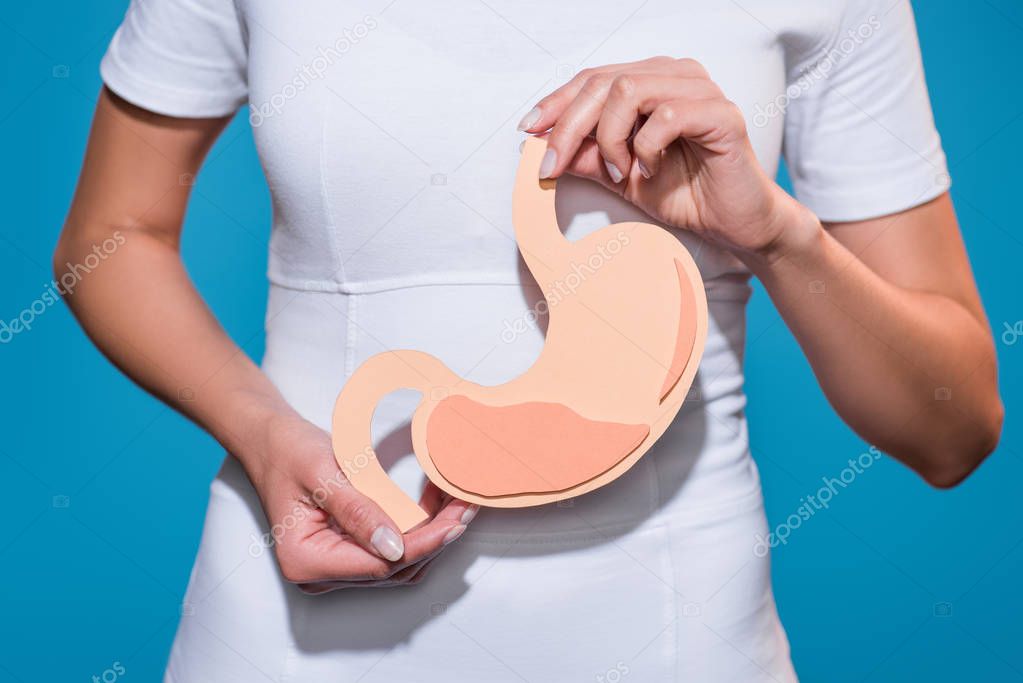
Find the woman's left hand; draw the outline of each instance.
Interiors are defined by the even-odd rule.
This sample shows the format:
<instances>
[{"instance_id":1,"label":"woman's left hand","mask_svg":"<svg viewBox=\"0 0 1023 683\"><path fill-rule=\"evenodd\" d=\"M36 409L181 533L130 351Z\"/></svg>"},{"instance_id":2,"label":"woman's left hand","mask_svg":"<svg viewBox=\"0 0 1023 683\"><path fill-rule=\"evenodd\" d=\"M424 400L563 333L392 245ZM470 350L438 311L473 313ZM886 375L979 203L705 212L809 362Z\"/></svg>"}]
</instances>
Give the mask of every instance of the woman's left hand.
<instances>
[{"instance_id":1,"label":"woman's left hand","mask_svg":"<svg viewBox=\"0 0 1023 683\"><path fill-rule=\"evenodd\" d=\"M523 130L537 134L549 130L548 151L541 167L541 177L555 178L566 173L596 180L661 222L693 231L741 255L770 256L785 252L789 245L817 232L819 225L811 212L786 193L764 171L756 160L741 110L724 96L702 65L692 60L657 57L645 61L587 69L539 102L519 126Z\"/></svg>"}]
</instances>

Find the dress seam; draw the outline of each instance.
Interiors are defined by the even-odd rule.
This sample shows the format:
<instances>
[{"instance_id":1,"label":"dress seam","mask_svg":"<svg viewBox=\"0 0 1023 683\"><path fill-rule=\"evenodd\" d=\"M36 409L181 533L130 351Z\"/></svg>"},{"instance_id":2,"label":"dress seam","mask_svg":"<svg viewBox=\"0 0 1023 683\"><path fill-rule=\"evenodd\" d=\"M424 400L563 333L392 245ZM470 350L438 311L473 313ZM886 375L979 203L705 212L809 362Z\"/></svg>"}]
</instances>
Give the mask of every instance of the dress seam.
<instances>
[{"instance_id":1,"label":"dress seam","mask_svg":"<svg viewBox=\"0 0 1023 683\"><path fill-rule=\"evenodd\" d=\"M346 280L345 262L340 249L340 241L333 209L328 197L326 169L324 165L326 141L326 130L327 122L331 120L329 104L324 104L325 112L320 129L320 142L318 150L319 190L320 198L327 220L327 232L330 245L331 256L335 267L334 273L335 279L342 287Z\"/></svg>"},{"instance_id":2,"label":"dress seam","mask_svg":"<svg viewBox=\"0 0 1023 683\"><path fill-rule=\"evenodd\" d=\"M674 548L672 542L673 535L671 523L666 520L664 526L667 542L667 563L671 573L672 589L672 601L674 610L670 628L672 632L670 642L672 662L672 681L680 680L679 675L680 660L679 655L681 645L679 641L680 631L678 624L680 613L679 595L677 581L677 573L673 554Z\"/></svg>"},{"instance_id":3,"label":"dress seam","mask_svg":"<svg viewBox=\"0 0 1023 683\"><path fill-rule=\"evenodd\" d=\"M275 273L272 266L267 275L269 283L274 286L295 291L345 295L350 296L379 294L384 292L433 287L469 287L492 286L537 288L536 283L519 279L468 274L459 279L400 279L353 282L341 282L303 278L292 278ZM751 294L749 284L736 282L711 280L704 283L708 302L746 302Z\"/></svg>"},{"instance_id":4,"label":"dress seam","mask_svg":"<svg viewBox=\"0 0 1023 683\"><path fill-rule=\"evenodd\" d=\"M299 652L295 642L289 642L285 648L284 662L282 663L281 674L279 679L280 683L289 683L289 681L295 680L294 675L299 659ZM298 608L301 612L299 619L301 632L305 633L306 627L306 610L304 605Z\"/></svg>"},{"instance_id":5,"label":"dress seam","mask_svg":"<svg viewBox=\"0 0 1023 683\"><path fill-rule=\"evenodd\" d=\"M350 295L347 302L346 313L347 322L345 336L345 350L344 371L346 380L351 377L354 372L355 366L355 336L357 332L357 325L356 318L358 314L359 295Z\"/></svg>"}]
</instances>

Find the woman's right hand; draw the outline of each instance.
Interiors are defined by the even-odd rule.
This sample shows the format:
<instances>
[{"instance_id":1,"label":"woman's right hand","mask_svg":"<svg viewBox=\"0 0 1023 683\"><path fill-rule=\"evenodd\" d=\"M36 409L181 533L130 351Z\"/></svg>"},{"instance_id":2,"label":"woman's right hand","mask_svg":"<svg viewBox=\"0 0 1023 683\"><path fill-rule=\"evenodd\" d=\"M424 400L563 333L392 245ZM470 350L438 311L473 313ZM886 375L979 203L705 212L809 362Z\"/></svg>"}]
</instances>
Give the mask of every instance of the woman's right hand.
<instances>
[{"instance_id":1,"label":"woman's right hand","mask_svg":"<svg viewBox=\"0 0 1023 683\"><path fill-rule=\"evenodd\" d=\"M414 584L423 578L427 564L448 544L459 537L479 507L448 496L429 481L419 504L432 516L425 524L404 535L376 503L356 490L336 464L329 434L295 414L277 415L265 423L260 445L241 459L261 499L270 527L263 544L273 545L283 577L310 594L352 587L380 587Z\"/></svg>"},{"instance_id":2,"label":"woman's right hand","mask_svg":"<svg viewBox=\"0 0 1023 683\"><path fill-rule=\"evenodd\" d=\"M79 182L54 258L56 281L63 281L64 267L93 258L96 245L116 240L118 253L62 294L96 345L133 380L195 421L240 459L259 494L271 528L266 545L273 545L284 577L314 593L350 586L393 585L418 581L427 562L461 533L477 509L462 501L447 501L436 487L428 484L421 503L431 516L427 523L402 537L391 520L373 502L358 493L338 469L328 434L297 415L253 361L229 338L192 284L177 249L191 184L180 180L198 173L201 162L230 117L206 119L168 117L141 109L102 89Z\"/></svg>"}]
</instances>

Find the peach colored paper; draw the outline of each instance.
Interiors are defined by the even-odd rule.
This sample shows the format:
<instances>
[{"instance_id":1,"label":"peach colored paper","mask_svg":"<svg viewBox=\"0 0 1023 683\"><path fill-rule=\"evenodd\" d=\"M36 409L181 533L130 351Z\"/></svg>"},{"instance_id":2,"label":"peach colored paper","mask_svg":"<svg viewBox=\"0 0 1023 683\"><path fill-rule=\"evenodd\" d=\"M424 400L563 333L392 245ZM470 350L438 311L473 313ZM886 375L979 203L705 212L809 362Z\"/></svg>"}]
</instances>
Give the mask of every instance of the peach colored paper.
<instances>
[{"instance_id":1,"label":"peach colored paper","mask_svg":"<svg viewBox=\"0 0 1023 683\"><path fill-rule=\"evenodd\" d=\"M649 433L649 425L600 422L586 419L562 404L534 402L495 407L477 402L463 395L452 395L439 402L433 411L427 425L427 447L432 461L444 479L464 490L496 496L530 492L539 493L567 488L601 474L635 449Z\"/></svg>"},{"instance_id":2,"label":"peach colored paper","mask_svg":"<svg viewBox=\"0 0 1023 683\"><path fill-rule=\"evenodd\" d=\"M572 243L565 238L555 220L555 182L536 179L546 144L540 137L525 141L513 195L513 221L520 254L549 302L549 323L544 347L530 370L503 385L486 387L461 379L436 358L418 351L390 351L373 356L359 367L340 392L333 415L332 438L337 463L359 491L376 501L405 532L428 517L388 476L372 451L370 425L377 402L390 392L406 387L423 392L412 420L412 440L416 458L431 481L455 497L490 507L520 507L544 504L586 493L619 478L656 442L677 414L693 381L704 347L707 328L707 306L702 280L692 257L674 235L654 225L634 222L612 224ZM563 287L570 279L576 286L566 295Z\"/></svg>"}]
</instances>

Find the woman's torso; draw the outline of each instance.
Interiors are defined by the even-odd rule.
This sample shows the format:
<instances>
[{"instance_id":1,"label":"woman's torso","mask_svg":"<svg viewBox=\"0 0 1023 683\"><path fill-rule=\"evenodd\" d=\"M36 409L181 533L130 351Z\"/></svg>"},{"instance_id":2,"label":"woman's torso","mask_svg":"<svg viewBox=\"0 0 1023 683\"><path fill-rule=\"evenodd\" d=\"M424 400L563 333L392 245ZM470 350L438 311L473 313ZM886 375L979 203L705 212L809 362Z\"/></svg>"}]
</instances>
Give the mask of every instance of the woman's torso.
<instances>
[{"instance_id":1,"label":"woman's torso","mask_svg":"<svg viewBox=\"0 0 1023 683\"><path fill-rule=\"evenodd\" d=\"M749 130L758 159L770 175L777 171L784 117L751 118L784 89L792 59L779 35L803 42L808 52L834 25L836 6L820 3L560 2L313 2L302 5L235 0L246 43L250 120L274 201L264 368L288 400L307 418L327 429L336 395L347 377L370 355L386 349L416 349L435 355L460 375L480 384L499 384L528 369L543 345L541 294L520 262L512 235L511 192L522 137L514 124L544 95L585 67L663 55L696 58L751 119ZM644 680L795 680L770 590L768 559L756 551L757 535L766 532L757 474L748 448L742 366L749 275L733 256L683 231L674 230L696 259L706 284L710 332L699 373L683 410L655 448L615 483L577 499L538 508L483 511L426 582L409 591L349 591L311 599L280 586L270 556L248 542L265 526L255 494L231 458L216 482L189 596L211 595L202 630L182 621L169 670L172 678L186 680L229 662L196 659L212 630L233 629L261 670L301 679L440 679L449 670L487 680L567 680L574 676L612 680L630 671ZM613 222L650 219L597 186L567 177L558 183L558 220L572 240ZM417 396L400 392L383 400L374 418L374 447L402 486L414 493L423 476L412 457L408 424Z\"/></svg>"},{"instance_id":2,"label":"woman's torso","mask_svg":"<svg viewBox=\"0 0 1023 683\"><path fill-rule=\"evenodd\" d=\"M264 367L292 402L317 423L327 427L333 399L344 380L366 357L384 349L411 348L432 353L466 378L488 385L508 380L528 368L543 344L542 319L535 320L539 293L522 265L512 235L510 194L522 137L514 124L541 97L587 66L638 60L660 54L699 59L723 89L750 116L785 87L787 57L784 45L755 15L811 36L830 16L814 5L782 9L759 3L706 6L681 2L615 3L316 3L300 13L276 4L238 1L247 32L250 120L273 196L274 221L269 270L273 289ZM572 514L547 517L545 523L579 528L637 524L660 514L725 505L757 493L758 481L748 452L741 367L748 274L734 257L686 232L674 231L695 257L705 281L711 313L707 348L691 397L671 429L636 468L608 489L579 499ZM559 181L557 213L567 235L573 239L612 222L651 219L615 196L585 181L569 178ZM379 447L410 451L402 430L415 404L414 396L399 396L382 404L375 429ZM782 141L782 116L748 126L758 158L769 174L776 172ZM529 510L484 514L473 529L518 529L541 513ZM411 488L420 482L418 469L407 459L394 468L399 481Z\"/></svg>"}]
</instances>

